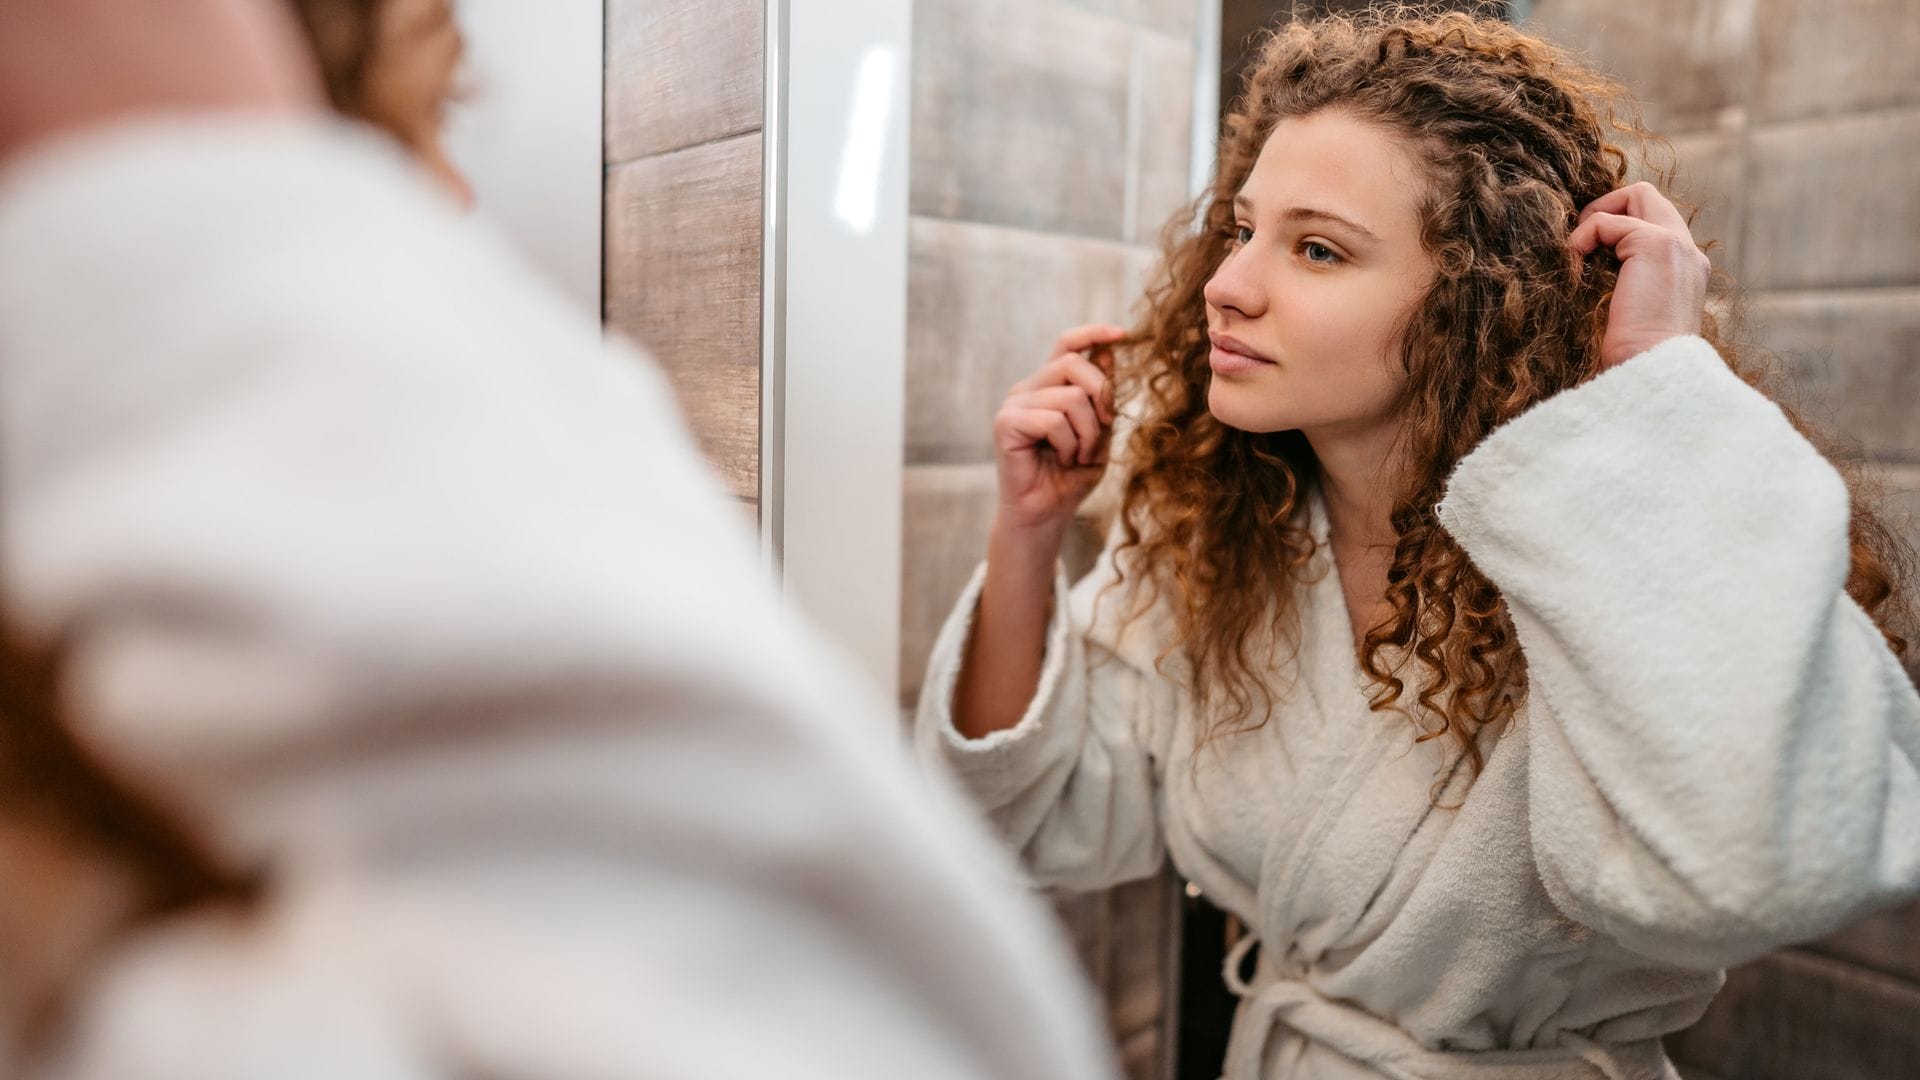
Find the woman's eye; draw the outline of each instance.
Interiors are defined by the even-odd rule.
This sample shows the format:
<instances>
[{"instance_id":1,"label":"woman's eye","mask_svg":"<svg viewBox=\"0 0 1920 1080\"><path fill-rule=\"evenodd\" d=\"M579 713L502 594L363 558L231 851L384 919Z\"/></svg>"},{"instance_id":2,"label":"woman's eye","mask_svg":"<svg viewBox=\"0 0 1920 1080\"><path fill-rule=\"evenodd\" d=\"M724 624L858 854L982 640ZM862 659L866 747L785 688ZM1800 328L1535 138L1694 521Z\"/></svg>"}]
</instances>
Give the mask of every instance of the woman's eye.
<instances>
[{"instance_id":1,"label":"woman's eye","mask_svg":"<svg viewBox=\"0 0 1920 1080\"><path fill-rule=\"evenodd\" d=\"M1307 241L1300 246L1302 252L1309 262L1325 265L1334 265L1341 261L1340 256L1330 248L1323 244L1312 241Z\"/></svg>"},{"instance_id":2,"label":"woman's eye","mask_svg":"<svg viewBox=\"0 0 1920 1080\"><path fill-rule=\"evenodd\" d=\"M1244 246L1252 241L1255 232L1250 226L1236 225L1232 233L1233 243L1237 246Z\"/></svg>"}]
</instances>

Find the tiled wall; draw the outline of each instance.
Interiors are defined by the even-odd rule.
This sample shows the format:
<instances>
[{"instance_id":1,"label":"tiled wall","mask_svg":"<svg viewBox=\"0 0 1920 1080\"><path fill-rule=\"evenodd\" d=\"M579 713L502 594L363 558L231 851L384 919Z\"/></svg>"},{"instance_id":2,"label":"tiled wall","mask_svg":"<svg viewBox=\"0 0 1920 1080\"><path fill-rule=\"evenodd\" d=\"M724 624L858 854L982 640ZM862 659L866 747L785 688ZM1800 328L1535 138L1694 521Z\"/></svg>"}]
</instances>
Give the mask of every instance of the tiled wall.
<instances>
[{"instance_id":1,"label":"tiled wall","mask_svg":"<svg viewBox=\"0 0 1920 1080\"><path fill-rule=\"evenodd\" d=\"M1651 127L1673 138L1681 162L1680 190L1704 209L1695 223L1696 239L1723 242L1713 257L1746 289L1753 338L1779 353L1792 377L1791 397L1860 450L1886 480L1910 537L1920 501L1920 6L1904 0L1537 0L1534 25L1621 77L1646 104ZM1920 905L1875 916L1824 942L1776 954L1730 974L1728 986L1701 1024L1672 1041L1675 1055L1693 1076L1733 1080L1907 1080L1920 1074Z\"/></svg>"},{"instance_id":2,"label":"tiled wall","mask_svg":"<svg viewBox=\"0 0 1920 1080\"><path fill-rule=\"evenodd\" d=\"M992 416L1009 386L1043 363L1058 332L1089 320L1125 323L1154 257L1160 226L1187 197L1198 0L917 0L915 9L909 260L904 589L901 669L904 705L916 699L933 634L984 549L995 487L990 438ZM1108 995L1115 1029L1133 1077L1159 1076L1171 888L1158 879L1097 896L1060 899L1059 906L1096 982Z\"/></svg>"},{"instance_id":3,"label":"tiled wall","mask_svg":"<svg viewBox=\"0 0 1920 1080\"><path fill-rule=\"evenodd\" d=\"M665 369L680 396L695 435L736 496L751 504L758 500L762 300L764 0L607 0L605 312L608 325L645 343Z\"/></svg>"}]
</instances>

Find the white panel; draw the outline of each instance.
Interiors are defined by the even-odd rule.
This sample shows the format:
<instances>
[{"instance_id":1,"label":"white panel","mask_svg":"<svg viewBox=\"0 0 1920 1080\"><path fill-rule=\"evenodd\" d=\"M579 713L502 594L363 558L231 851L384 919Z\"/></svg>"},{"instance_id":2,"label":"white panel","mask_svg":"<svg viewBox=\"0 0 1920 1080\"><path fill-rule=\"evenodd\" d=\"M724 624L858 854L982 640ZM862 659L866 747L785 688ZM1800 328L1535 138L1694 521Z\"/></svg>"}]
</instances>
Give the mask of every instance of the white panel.
<instances>
[{"instance_id":1,"label":"white panel","mask_svg":"<svg viewBox=\"0 0 1920 1080\"><path fill-rule=\"evenodd\" d=\"M467 99L456 106L449 124L449 153L475 186L478 212L501 225L530 258L596 314L601 310L601 260L604 76L604 0L459 0L455 10L468 40Z\"/></svg>"},{"instance_id":2,"label":"white panel","mask_svg":"<svg viewBox=\"0 0 1920 1080\"><path fill-rule=\"evenodd\" d=\"M890 701L897 697L901 559L911 4L903 0L769 0L767 367L764 388L762 524L792 602L854 656Z\"/></svg>"}]
</instances>

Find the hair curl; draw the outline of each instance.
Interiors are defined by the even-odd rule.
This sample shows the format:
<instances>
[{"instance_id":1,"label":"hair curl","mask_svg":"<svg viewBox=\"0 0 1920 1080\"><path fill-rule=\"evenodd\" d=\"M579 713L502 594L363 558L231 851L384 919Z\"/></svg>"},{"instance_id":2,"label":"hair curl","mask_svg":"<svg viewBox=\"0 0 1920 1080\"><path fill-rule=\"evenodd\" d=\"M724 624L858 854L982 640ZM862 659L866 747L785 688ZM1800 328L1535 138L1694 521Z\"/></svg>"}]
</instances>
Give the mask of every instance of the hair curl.
<instances>
[{"instance_id":1,"label":"hair curl","mask_svg":"<svg viewBox=\"0 0 1920 1080\"><path fill-rule=\"evenodd\" d=\"M1422 241L1438 272L1410 316L1400 358L1407 375L1401 448L1409 467L1390 512L1397 539L1386 581L1391 615L1365 631L1360 657L1375 711L1416 712L1417 742L1452 734L1479 771L1478 731L1509 718L1525 697L1526 667L1501 595L1438 521L1434 508L1456 463L1495 429L1532 406L1597 374L1606 311L1620 264L1604 249L1577 267L1568 242L1579 208L1627 182L1629 157L1619 143L1672 151L1646 130L1623 88L1498 18L1402 5L1287 24L1270 34L1225 124L1212 188L1167 227L1165 256L1117 378L1124 396L1142 401L1139 424L1127 441L1115 563L1123 581L1135 565L1149 587L1136 591L1135 619L1157 601L1166 602L1190 691L1202 707L1197 742L1261 726L1273 704L1271 647L1298 627L1295 598L1316 546L1300 512L1318 479L1315 457L1300 432L1252 433L1229 428L1208 412L1209 352L1204 286L1225 260L1236 219L1232 204L1272 129L1282 120L1335 108L1403 135L1427 171ZM1852 500L1850 593L1877 621L1896 652L1905 653L1902 581L1911 553L1875 510L1856 466L1842 462ZM1723 295L1701 331L1742 379L1762 387L1767 357L1733 336L1737 307ZM1653 166L1657 184L1668 187L1672 167Z\"/></svg>"}]
</instances>

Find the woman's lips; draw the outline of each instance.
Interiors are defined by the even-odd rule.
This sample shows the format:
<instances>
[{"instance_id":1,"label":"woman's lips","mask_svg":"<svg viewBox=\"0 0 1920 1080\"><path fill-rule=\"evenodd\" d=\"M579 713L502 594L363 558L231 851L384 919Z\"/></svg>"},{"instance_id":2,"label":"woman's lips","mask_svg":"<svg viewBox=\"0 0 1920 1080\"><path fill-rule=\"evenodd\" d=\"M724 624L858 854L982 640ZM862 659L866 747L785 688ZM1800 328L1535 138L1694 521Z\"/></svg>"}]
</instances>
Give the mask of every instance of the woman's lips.
<instances>
[{"instance_id":1,"label":"woman's lips","mask_svg":"<svg viewBox=\"0 0 1920 1080\"><path fill-rule=\"evenodd\" d=\"M1262 357L1240 341L1224 334L1214 334L1209 336L1213 346L1209 357L1211 370L1216 374L1225 375L1242 374L1274 366L1272 362Z\"/></svg>"}]
</instances>

